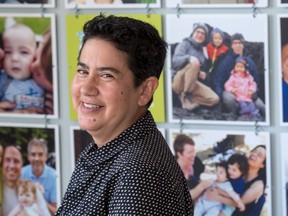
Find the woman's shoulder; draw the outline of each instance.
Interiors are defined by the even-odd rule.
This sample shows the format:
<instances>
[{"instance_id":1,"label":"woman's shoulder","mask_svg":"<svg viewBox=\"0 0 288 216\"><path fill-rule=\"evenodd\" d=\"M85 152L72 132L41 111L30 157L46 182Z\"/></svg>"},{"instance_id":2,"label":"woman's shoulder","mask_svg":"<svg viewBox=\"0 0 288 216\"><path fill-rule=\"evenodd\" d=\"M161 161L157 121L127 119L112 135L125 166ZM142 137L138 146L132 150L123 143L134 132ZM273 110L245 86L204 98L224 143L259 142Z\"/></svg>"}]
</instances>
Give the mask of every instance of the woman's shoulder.
<instances>
[{"instance_id":1,"label":"woman's shoulder","mask_svg":"<svg viewBox=\"0 0 288 216\"><path fill-rule=\"evenodd\" d=\"M262 188L260 189L264 188L264 180L260 177L258 176L256 177L251 180L246 182L246 188Z\"/></svg>"}]
</instances>

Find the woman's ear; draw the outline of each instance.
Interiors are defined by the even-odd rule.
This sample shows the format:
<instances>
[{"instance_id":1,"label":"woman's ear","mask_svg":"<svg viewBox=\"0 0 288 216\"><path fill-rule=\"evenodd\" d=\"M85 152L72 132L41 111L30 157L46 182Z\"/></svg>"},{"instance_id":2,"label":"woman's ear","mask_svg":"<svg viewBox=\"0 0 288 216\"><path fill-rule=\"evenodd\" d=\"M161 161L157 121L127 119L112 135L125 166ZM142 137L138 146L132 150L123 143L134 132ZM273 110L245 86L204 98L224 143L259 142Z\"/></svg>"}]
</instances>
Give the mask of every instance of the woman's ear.
<instances>
[{"instance_id":1,"label":"woman's ear","mask_svg":"<svg viewBox=\"0 0 288 216\"><path fill-rule=\"evenodd\" d=\"M138 105L141 106L146 106L149 101L150 101L153 96L154 93L158 86L159 82L158 78L154 76L151 76L144 81L139 88L140 88L140 96L138 100Z\"/></svg>"}]
</instances>

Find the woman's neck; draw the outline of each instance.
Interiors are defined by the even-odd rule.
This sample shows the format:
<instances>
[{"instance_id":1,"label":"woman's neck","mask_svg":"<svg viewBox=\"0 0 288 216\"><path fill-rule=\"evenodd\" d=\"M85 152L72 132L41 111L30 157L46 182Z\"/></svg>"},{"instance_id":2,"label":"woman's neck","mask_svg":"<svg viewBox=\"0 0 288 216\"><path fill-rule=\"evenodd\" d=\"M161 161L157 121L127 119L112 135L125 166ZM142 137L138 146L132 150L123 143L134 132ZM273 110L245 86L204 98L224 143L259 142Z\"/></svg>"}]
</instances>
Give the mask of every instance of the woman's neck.
<instances>
[{"instance_id":1,"label":"woman's neck","mask_svg":"<svg viewBox=\"0 0 288 216\"><path fill-rule=\"evenodd\" d=\"M248 174L247 172L246 178L246 182L250 181L258 176L258 173L259 169L257 168L249 167Z\"/></svg>"},{"instance_id":2,"label":"woman's neck","mask_svg":"<svg viewBox=\"0 0 288 216\"><path fill-rule=\"evenodd\" d=\"M182 161L178 160L178 163L181 168L182 172L183 172L186 179L187 179L194 174L193 170L193 166L192 166L189 164L183 163Z\"/></svg>"}]
</instances>

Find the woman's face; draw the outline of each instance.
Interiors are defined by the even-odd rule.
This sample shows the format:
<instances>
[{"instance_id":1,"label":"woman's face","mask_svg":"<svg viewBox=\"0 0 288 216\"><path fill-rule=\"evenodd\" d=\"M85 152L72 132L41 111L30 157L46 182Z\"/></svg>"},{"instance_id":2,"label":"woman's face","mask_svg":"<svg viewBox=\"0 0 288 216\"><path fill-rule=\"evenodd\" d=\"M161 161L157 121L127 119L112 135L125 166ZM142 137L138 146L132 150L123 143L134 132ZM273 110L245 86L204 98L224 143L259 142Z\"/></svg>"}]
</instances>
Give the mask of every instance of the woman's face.
<instances>
[{"instance_id":1,"label":"woman's face","mask_svg":"<svg viewBox=\"0 0 288 216\"><path fill-rule=\"evenodd\" d=\"M196 42L200 44L201 44L205 41L206 35L205 31L201 28L198 28L198 30L197 28L193 34L193 37Z\"/></svg>"},{"instance_id":2,"label":"woman's face","mask_svg":"<svg viewBox=\"0 0 288 216\"><path fill-rule=\"evenodd\" d=\"M78 122L80 127L88 131L92 136L99 147L117 136L135 122L146 113L146 104L152 98L147 98L142 95L144 91L143 88L145 82L136 88L134 84L133 74L128 66L126 53L120 51L110 42L97 38L93 38L86 41L81 52L77 68L76 74L73 80L71 88L73 105L78 115Z\"/></svg>"},{"instance_id":3,"label":"woman's face","mask_svg":"<svg viewBox=\"0 0 288 216\"><path fill-rule=\"evenodd\" d=\"M194 163L196 153L195 150L195 146L190 144L184 144L183 151L182 153L178 152L177 154L178 156L178 160L179 160L183 163L181 164L186 164L188 166L192 166Z\"/></svg>"},{"instance_id":4,"label":"woman's face","mask_svg":"<svg viewBox=\"0 0 288 216\"><path fill-rule=\"evenodd\" d=\"M248 158L248 162L250 167L258 168L261 169L259 168L264 168L264 162L266 158L266 149L262 147L257 147L257 148L253 150L250 154Z\"/></svg>"}]
</instances>

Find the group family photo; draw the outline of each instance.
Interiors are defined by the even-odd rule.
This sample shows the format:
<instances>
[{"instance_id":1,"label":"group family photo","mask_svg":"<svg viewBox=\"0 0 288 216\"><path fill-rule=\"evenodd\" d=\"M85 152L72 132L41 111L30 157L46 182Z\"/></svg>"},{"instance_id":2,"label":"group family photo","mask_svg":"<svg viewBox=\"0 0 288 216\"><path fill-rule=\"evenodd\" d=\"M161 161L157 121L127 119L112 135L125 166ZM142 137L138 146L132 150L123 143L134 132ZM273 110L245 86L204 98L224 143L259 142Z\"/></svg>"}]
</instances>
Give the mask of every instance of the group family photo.
<instances>
[{"instance_id":1,"label":"group family photo","mask_svg":"<svg viewBox=\"0 0 288 216\"><path fill-rule=\"evenodd\" d=\"M179 130L169 129L169 145L175 157L183 172L191 195L193 199L194 211L195 216L213 215L238 216L267 216L271 215L271 185L270 181L271 177L270 172L270 138L268 133L256 134L252 132L234 131L236 132L212 131L183 130L181 133Z\"/></svg>"},{"instance_id":2,"label":"group family photo","mask_svg":"<svg viewBox=\"0 0 288 216\"><path fill-rule=\"evenodd\" d=\"M236 123L250 124L256 122L269 123L269 102L267 46L267 17L264 15L254 18L250 15L182 15L179 17L172 15L167 15L166 20L166 37L169 44L169 55L167 63L168 88L169 112L169 117L172 122L178 120L193 121L209 123Z\"/></svg>"},{"instance_id":3,"label":"group family photo","mask_svg":"<svg viewBox=\"0 0 288 216\"><path fill-rule=\"evenodd\" d=\"M35 215L50 216L55 214L60 201L60 168L58 127L52 124L46 128L39 125L24 126L19 124L16 125L0 124L0 153L1 176L0 189L1 195L0 203L1 209L0 211L2 216L31 215Z\"/></svg>"}]
</instances>

